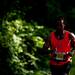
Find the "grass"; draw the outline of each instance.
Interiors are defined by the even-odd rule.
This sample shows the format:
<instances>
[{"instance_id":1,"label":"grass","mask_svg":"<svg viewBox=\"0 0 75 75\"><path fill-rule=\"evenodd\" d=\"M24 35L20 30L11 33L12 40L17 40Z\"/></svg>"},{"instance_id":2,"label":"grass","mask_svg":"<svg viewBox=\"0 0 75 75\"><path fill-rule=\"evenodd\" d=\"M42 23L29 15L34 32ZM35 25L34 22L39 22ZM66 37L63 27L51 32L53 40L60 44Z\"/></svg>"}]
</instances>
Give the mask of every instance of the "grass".
<instances>
[{"instance_id":1,"label":"grass","mask_svg":"<svg viewBox=\"0 0 75 75\"><path fill-rule=\"evenodd\" d=\"M75 56L73 56L72 69L71 67L70 75L75 75Z\"/></svg>"}]
</instances>

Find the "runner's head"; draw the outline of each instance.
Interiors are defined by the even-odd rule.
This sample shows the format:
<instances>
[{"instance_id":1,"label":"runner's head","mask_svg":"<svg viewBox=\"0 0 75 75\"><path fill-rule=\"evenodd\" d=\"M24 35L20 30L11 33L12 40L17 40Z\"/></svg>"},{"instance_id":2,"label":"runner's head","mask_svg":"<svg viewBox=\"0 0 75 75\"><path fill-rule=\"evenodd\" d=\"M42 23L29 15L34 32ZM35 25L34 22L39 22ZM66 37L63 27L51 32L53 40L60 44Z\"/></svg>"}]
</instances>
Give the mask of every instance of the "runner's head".
<instances>
[{"instance_id":1,"label":"runner's head","mask_svg":"<svg viewBox=\"0 0 75 75\"><path fill-rule=\"evenodd\" d=\"M57 31L58 31L62 32L64 29L65 24L64 23L64 17L63 16L59 16L58 18L57 16L56 23L56 27Z\"/></svg>"}]
</instances>

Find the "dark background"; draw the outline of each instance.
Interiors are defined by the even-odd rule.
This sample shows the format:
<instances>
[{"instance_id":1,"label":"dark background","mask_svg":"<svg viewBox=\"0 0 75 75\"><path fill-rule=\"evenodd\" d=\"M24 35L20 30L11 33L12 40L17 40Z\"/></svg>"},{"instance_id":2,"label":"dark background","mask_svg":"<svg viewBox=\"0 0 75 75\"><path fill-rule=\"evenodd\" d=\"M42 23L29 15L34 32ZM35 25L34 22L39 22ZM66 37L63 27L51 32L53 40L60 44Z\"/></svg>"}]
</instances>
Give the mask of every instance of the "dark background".
<instances>
[{"instance_id":1,"label":"dark background","mask_svg":"<svg viewBox=\"0 0 75 75\"><path fill-rule=\"evenodd\" d=\"M8 0L1 0L0 5L0 17L3 18L3 17L8 11L16 9L14 10L20 10L21 11L23 15L25 20L29 21L33 20L38 22L39 24L43 24L50 27L53 27L54 21L55 18L59 15L63 15L65 18L67 25L69 25L71 29L74 29L75 20L74 22L75 18L75 4L74 0L56 0L58 1L54 0L10 0L12 1ZM24 12L25 14L26 15L23 14Z\"/></svg>"}]
</instances>

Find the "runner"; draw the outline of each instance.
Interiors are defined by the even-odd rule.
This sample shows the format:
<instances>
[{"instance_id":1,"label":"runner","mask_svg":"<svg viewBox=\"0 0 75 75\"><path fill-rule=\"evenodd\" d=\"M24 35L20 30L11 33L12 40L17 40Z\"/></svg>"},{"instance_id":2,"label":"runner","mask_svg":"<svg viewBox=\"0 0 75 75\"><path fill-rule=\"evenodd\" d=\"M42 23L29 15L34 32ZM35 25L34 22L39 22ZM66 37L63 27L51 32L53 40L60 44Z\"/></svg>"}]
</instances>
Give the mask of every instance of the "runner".
<instances>
[{"instance_id":1,"label":"runner","mask_svg":"<svg viewBox=\"0 0 75 75\"><path fill-rule=\"evenodd\" d=\"M71 32L64 29L65 26L64 21L64 17L60 16L59 16L56 21L56 31L51 32L47 40L44 45L43 49L46 50L48 50L50 47L50 51L49 55L51 59L50 60L50 68L52 75L69 75L69 72L71 68L72 58L73 49L75 48L75 38L74 33L71 33Z\"/></svg>"}]
</instances>

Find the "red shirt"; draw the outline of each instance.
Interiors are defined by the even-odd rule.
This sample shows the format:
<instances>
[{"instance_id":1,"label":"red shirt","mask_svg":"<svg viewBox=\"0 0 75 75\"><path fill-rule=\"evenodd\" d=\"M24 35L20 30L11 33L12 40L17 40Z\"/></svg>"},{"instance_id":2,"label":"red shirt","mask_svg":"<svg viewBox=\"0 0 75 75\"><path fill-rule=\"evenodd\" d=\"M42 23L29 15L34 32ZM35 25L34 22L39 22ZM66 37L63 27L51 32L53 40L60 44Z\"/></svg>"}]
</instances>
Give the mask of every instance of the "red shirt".
<instances>
[{"instance_id":1,"label":"red shirt","mask_svg":"<svg viewBox=\"0 0 75 75\"><path fill-rule=\"evenodd\" d=\"M64 52L66 55L66 53L71 51L71 45L69 36L69 32L67 31L66 31L63 39L59 40L61 39L59 39L55 36L55 32L51 32L50 36L51 35L50 39L51 41L51 50L57 50L57 52L62 52L60 53ZM67 60L65 60L67 61L59 61L59 63L58 63L54 60L50 60L50 64L57 65L62 65L68 62L71 62ZM67 56L67 59L70 57L71 56Z\"/></svg>"}]
</instances>

